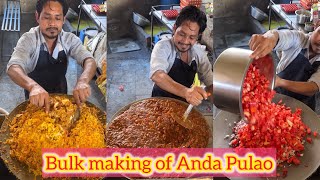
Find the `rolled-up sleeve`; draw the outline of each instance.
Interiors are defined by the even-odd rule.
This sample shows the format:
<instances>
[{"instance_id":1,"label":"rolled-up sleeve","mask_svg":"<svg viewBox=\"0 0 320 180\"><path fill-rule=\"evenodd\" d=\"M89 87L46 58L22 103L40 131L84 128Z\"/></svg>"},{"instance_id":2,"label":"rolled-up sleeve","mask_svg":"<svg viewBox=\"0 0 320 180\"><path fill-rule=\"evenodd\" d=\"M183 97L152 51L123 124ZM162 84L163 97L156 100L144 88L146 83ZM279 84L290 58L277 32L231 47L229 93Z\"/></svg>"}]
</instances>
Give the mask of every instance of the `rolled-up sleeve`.
<instances>
[{"instance_id":1,"label":"rolled-up sleeve","mask_svg":"<svg viewBox=\"0 0 320 180\"><path fill-rule=\"evenodd\" d=\"M35 46L31 46L31 45L36 43L37 42L33 42L32 38L28 37L28 35L27 34L23 34L20 39L19 39L15 48L7 65L7 71L13 65L17 65L21 66L21 67L25 73L29 73L34 70L33 69L32 62L30 62L31 60L31 56Z\"/></svg>"},{"instance_id":2,"label":"rolled-up sleeve","mask_svg":"<svg viewBox=\"0 0 320 180\"><path fill-rule=\"evenodd\" d=\"M207 86L209 86L213 84L213 75L212 66L207 56L207 53L204 53L204 54L201 58L199 62L200 62L198 68L199 66L198 74L199 72L199 77L200 81L204 83Z\"/></svg>"},{"instance_id":3,"label":"rolled-up sleeve","mask_svg":"<svg viewBox=\"0 0 320 180\"><path fill-rule=\"evenodd\" d=\"M169 59L170 47L168 46L169 45L163 42L165 41L159 41L154 47L152 53L151 52L150 69L150 77L149 75L150 79L156 71L161 70L165 72L166 73L168 73L169 64L168 59Z\"/></svg>"},{"instance_id":4,"label":"rolled-up sleeve","mask_svg":"<svg viewBox=\"0 0 320 180\"><path fill-rule=\"evenodd\" d=\"M74 34L70 34L66 41L66 43L70 43L70 48L69 52L71 57L76 60L78 64L83 65L84 60L88 58L92 58L93 60L93 55L86 49L85 48L82 44L81 40L76 36Z\"/></svg>"},{"instance_id":5,"label":"rolled-up sleeve","mask_svg":"<svg viewBox=\"0 0 320 180\"><path fill-rule=\"evenodd\" d=\"M279 40L275 48L275 50L279 50L284 51L289 49L300 48L306 48L306 47L308 43L309 35L303 33L303 32L292 30L277 30L277 31L279 35Z\"/></svg>"},{"instance_id":6,"label":"rolled-up sleeve","mask_svg":"<svg viewBox=\"0 0 320 180\"><path fill-rule=\"evenodd\" d=\"M317 84L319 90L320 88L320 67L318 67L317 71L313 74L312 75L309 79L308 82L313 82Z\"/></svg>"}]
</instances>

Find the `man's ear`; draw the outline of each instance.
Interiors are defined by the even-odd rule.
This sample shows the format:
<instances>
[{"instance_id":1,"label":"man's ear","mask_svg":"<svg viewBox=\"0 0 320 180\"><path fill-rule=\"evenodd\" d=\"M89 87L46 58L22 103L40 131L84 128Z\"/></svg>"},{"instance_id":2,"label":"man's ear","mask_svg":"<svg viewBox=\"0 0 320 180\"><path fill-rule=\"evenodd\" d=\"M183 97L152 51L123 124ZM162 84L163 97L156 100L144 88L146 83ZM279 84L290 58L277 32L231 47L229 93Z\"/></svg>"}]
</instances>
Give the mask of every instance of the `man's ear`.
<instances>
[{"instance_id":1,"label":"man's ear","mask_svg":"<svg viewBox=\"0 0 320 180\"><path fill-rule=\"evenodd\" d=\"M199 33L198 37L198 41L200 41L202 37L202 33Z\"/></svg>"},{"instance_id":2,"label":"man's ear","mask_svg":"<svg viewBox=\"0 0 320 180\"><path fill-rule=\"evenodd\" d=\"M176 24L174 24L173 29L173 35L175 33L176 29L177 29Z\"/></svg>"},{"instance_id":3,"label":"man's ear","mask_svg":"<svg viewBox=\"0 0 320 180\"><path fill-rule=\"evenodd\" d=\"M36 10L35 15L36 20L39 24L39 17L40 19L39 15L40 16Z\"/></svg>"}]
</instances>

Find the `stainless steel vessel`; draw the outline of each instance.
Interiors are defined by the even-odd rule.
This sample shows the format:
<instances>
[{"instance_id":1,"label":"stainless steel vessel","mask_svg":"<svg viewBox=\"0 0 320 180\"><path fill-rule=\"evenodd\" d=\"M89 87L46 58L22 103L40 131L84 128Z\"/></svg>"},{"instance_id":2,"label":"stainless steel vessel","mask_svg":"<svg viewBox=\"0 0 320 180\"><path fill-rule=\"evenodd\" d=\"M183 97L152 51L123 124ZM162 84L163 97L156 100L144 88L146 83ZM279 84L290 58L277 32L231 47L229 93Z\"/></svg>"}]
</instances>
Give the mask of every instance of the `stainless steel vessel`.
<instances>
[{"instance_id":1,"label":"stainless steel vessel","mask_svg":"<svg viewBox=\"0 0 320 180\"><path fill-rule=\"evenodd\" d=\"M217 108L243 116L242 101L241 103L242 95L242 91L243 83L247 73L249 66L253 63L259 68L261 73L265 75L270 82L270 89L273 89L275 80L275 67L274 62L270 55L265 58L257 59L257 60L248 58L252 52L251 50L242 49L236 48L229 48L222 52L216 61L213 67L213 97L214 103Z\"/></svg>"},{"instance_id":2,"label":"stainless steel vessel","mask_svg":"<svg viewBox=\"0 0 320 180\"><path fill-rule=\"evenodd\" d=\"M298 24L305 24L306 22L310 22L311 14L311 12L307 10L301 9L295 11L296 16L296 20Z\"/></svg>"}]
</instances>

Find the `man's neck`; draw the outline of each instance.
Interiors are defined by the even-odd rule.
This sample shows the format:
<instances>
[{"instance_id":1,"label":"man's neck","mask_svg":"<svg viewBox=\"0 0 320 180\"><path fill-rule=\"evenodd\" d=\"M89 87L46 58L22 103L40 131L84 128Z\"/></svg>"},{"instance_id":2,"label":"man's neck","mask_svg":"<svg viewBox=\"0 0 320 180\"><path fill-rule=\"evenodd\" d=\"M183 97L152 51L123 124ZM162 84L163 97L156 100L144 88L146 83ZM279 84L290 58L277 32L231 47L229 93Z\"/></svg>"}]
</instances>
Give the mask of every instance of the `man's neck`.
<instances>
[{"instance_id":1,"label":"man's neck","mask_svg":"<svg viewBox=\"0 0 320 180\"><path fill-rule=\"evenodd\" d=\"M308 57L309 55L308 59L310 60L311 59L317 55L313 50L310 42L309 48L308 52L309 50Z\"/></svg>"},{"instance_id":2,"label":"man's neck","mask_svg":"<svg viewBox=\"0 0 320 180\"><path fill-rule=\"evenodd\" d=\"M184 52L181 52L180 55L181 60L185 62L186 63L188 63L188 51Z\"/></svg>"},{"instance_id":3,"label":"man's neck","mask_svg":"<svg viewBox=\"0 0 320 180\"><path fill-rule=\"evenodd\" d=\"M56 45L57 39L58 38L52 39L45 38L45 41L50 55L51 54L52 54L53 51Z\"/></svg>"}]
</instances>

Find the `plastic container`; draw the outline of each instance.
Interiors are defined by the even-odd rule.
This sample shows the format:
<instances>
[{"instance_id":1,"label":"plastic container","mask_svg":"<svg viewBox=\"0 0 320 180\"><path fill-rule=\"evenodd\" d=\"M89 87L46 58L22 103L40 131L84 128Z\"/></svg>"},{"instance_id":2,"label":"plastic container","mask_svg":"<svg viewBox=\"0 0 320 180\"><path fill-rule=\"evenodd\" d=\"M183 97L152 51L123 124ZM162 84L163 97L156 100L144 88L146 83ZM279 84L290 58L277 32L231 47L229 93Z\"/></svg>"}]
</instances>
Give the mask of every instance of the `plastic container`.
<instances>
[{"instance_id":1,"label":"plastic container","mask_svg":"<svg viewBox=\"0 0 320 180\"><path fill-rule=\"evenodd\" d=\"M270 89L273 89L275 80L275 66L274 61L270 55L265 58L257 59L259 60L249 58L253 51L249 50L236 48L229 48L222 52L215 62L213 69L213 102L217 108L240 115L244 117L242 105L242 91L243 83L247 73L248 68L251 64L255 64L259 68L261 73L265 75L270 82Z\"/></svg>"},{"instance_id":2,"label":"plastic container","mask_svg":"<svg viewBox=\"0 0 320 180\"><path fill-rule=\"evenodd\" d=\"M86 36L90 39L91 38L92 38L97 35L99 31L95 28L89 27L86 28L81 30L80 29L79 37L82 42L83 44Z\"/></svg>"},{"instance_id":3,"label":"plastic container","mask_svg":"<svg viewBox=\"0 0 320 180\"><path fill-rule=\"evenodd\" d=\"M159 41L164 38L171 38L172 37L172 33L170 32L168 32L164 31L166 32L161 32L155 35L154 38L154 42L155 44Z\"/></svg>"},{"instance_id":4,"label":"plastic container","mask_svg":"<svg viewBox=\"0 0 320 180\"><path fill-rule=\"evenodd\" d=\"M85 34L85 30L83 29L84 30L80 30L79 37L82 43L84 43Z\"/></svg>"}]
</instances>

